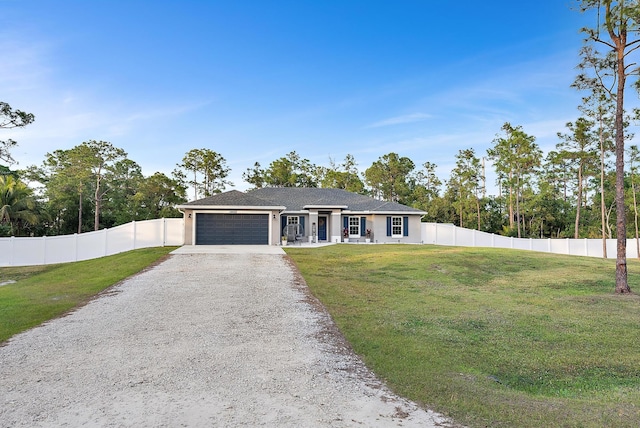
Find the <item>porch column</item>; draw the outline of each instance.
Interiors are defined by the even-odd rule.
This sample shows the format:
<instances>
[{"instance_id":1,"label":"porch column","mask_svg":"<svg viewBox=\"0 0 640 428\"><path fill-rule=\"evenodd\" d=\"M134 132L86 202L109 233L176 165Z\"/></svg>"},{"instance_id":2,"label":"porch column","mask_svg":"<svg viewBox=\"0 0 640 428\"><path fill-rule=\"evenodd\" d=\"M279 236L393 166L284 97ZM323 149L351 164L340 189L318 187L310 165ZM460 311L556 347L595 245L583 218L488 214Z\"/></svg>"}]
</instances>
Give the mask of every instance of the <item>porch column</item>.
<instances>
[{"instance_id":1,"label":"porch column","mask_svg":"<svg viewBox=\"0 0 640 428\"><path fill-rule=\"evenodd\" d=\"M309 242L312 243L317 242L318 232L318 211L316 210L310 211L309 212L309 222L307 227L309 231L305 231L305 232L309 238Z\"/></svg>"},{"instance_id":2,"label":"porch column","mask_svg":"<svg viewBox=\"0 0 640 428\"><path fill-rule=\"evenodd\" d=\"M342 238L341 229L341 210L333 210L331 214L330 229L331 243L340 243Z\"/></svg>"}]
</instances>

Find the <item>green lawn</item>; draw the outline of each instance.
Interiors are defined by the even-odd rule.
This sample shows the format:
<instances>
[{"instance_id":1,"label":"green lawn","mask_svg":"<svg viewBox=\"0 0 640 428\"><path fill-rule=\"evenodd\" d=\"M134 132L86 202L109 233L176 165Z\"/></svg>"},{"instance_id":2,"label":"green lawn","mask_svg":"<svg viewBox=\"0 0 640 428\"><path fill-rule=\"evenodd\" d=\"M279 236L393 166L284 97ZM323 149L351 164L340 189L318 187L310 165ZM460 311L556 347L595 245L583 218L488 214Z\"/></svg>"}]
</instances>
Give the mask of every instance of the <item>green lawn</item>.
<instances>
[{"instance_id":1,"label":"green lawn","mask_svg":"<svg viewBox=\"0 0 640 428\"><path fill-rule=\"evenodd\" d=\"M620 296L613 294L615 261L507 250L405 245L336 245L322 248L285 249L301 271L313 293L325 304L339 327L366 364L396 392L454 418L458 422L474 427L640 427L640 298L637 294ZM629 259L629 282L634 291L640 291L640 262Z\"/></svg>"},{"instance_id":2,"label":"green lawn","mask_svg":"<svg viewBox=\"0 0 640 428\"><path fill-rule=\"evenodd\" d=\"M147 267L166 255L177 247L159 247L132 251L102 258L79 262L45 266L0 268L0 282L17 281L11 284L0 286L0 344L18 333L61 315L76 307L85 303L98 293Z\"/></svg>"}]
</instances>

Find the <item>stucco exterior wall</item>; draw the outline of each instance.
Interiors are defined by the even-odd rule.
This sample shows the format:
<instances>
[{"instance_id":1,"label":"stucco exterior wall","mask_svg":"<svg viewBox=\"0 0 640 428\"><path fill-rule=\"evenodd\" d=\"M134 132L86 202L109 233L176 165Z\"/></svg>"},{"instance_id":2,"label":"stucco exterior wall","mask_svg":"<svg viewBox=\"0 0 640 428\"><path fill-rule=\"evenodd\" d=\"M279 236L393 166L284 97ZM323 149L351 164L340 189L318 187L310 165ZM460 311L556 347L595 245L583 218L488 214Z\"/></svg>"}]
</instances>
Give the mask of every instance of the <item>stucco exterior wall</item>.
<instances>
[{"instance_id":1,"label":"stucco exterior wall","mask_svg":"<svg viewBox=\"0 0 640 428\"><path fill-rule=\"evenodd\" d=\"M184 245L194 245L193 239L194 221L195 217L193 214L193 210L184 210Z\"/></svg>"},{"instance_id":2,"label":"stucco exterior wall","mask_svg":"<svg viewBox=\"0 0 640 428\"><path fill-rule=\"evenodd\" d=\"M366 218L366 229L371 229L371 243L422 243L422 229L419 215L385 214L363 214L353 213L345 214L339 208L328 211L323 210L320 215L327 217L327 242L339 243L344 241L343 232L344 217L353 216ZM184 231L185 245L193 245L195 233L195 218L197 213L239 214L244 213L268 213L270 221L269 240L269 245L281 245L282 227L281 216L296 216L304 218L304 233L303 242L312 242L314 238L312 225L316 224L315 242L317 242L318 211L285 213L280 214L280 211L240 210L210 210L184 209ZM408 236L387 236L387 219L390 216L408 217ZM349 242L365 243L366 237L366 232L364 236L350 237Z\"/></svg>"},{"instance_id":3,"label":"stucco exterior wall","mask_svg":"<svg viewBox=\"0 0 640 428\"><path fill-rule=\"evenodd\" d=\"M420 215L380 214L359 215L355 214L343 215L340 219L340 234L341 238L338 242L343 242L342 233L343 217L352 216L366 217L366 229L371 229L371 243L421 243L422 239L421 219ZM391 236L387 236L387 217L395 217L393 216L408 217L408 236L401 236L397 237ZM353 237L349 237L349 242L365 243L366 237L366 233L365 236ZM336 242L334 239L332 242Z\"/></svg>"}]
</instances>

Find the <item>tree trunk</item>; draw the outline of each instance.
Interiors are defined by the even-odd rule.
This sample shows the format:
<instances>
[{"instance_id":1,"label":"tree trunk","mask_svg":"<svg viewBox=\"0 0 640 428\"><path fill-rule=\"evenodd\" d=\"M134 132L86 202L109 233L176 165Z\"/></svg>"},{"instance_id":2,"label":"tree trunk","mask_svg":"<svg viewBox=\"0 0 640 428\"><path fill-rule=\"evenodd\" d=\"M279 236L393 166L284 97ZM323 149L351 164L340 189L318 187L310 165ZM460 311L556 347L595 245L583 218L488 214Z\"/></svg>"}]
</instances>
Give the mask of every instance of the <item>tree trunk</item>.
<instances>
[{"instance_id":1,"label":"tree trunk","mask_svg":"<svg viewBox=\"0 0 640 428\"><path fill-rule=\"evenodd\" d=\"M640 259L640 243L638 223L638 211L636 197L635 185L634 180L634 175L632 171L631 178L631 182L633 195L634 215L635 234L636 244L637 258Z\"/></svg>"},{"instance_id":2,"label":"tree trunk","mask_svg":"<svg viewBox=\"0 0 640 428\"><path fill-rule=\"evenodd\" d=\"M100 194L101 176L101 171L99 171L97 175L96 182L96 187L94 195L94 203L95 207L94 218L94 231L99 231L99 222L101 206L101 199L102 195Z\"/></svg>"},{"instance_id":3,"label":"tree trunk","mask_svg":"<svg viewBox=\"0 0 640 428\"><path fill-rule=\"evenodd\" d=\"M510 229L513 229L514 209L513 208L513 195L512 176L512 172L510 172L509 175L509 225Z\"/></svg>"},{"instance_id":4,"label":"tree trunk","mask_svg":"<svg viewBox=\"0 0 640 428\"><path fill-rule=\"evenodd\" d=\"M459 203L460 207L460 226L461 228L464 227L463 218L463 211L462 192L462 183L460 183L460 195L459 193L460 201Z\"/></svg>"},{"instance_id":5,"label":"tree trunk","mask_svg":"<svg viewBox=\"0 0 640 428\"><path fill-rule=\"evenodd\" d=\"M79 196L79 200L78 219L78 232L76 233L81 234L82 232L82 215L83 207L82 209L83 201L83 196L82 191L80 191Z\"/></svg>"},{"instance_id":6,"label":"tree trunk","mask_svg":"<svg viewBox=\"0 0 640 428\"><path fill-rule=\"evenodd\" d=\"M520 214L519 208L520 192L520 178L519 174L516 178L516 211L517 233L517 238L521 238Z\"/></svg>"},{"instance_id":7,"label":"tree trunk","mask_svg":"<svg viewBox=\"0 0 640 428\"><path fill-rule=\"evenodd\" d=\"M481 219L480 206L479 199L476 195L476 201L477 215L478 229L476 230L480 231L481 229Z\"/></svg>"},{"instance_id":8,"label":"tree trunk","mask_svg":"<svg viewBox=\"0 0 640 428\"><path fill-rule=\"evenodd\" d=\"M618 82L616 100L615 129L616 153L616 221L617 243L616 274L616 282L615 293L627 293L631 292L628 282L626 255L626 222L624 180L624 90L626 79L624 65L624 45L627 40L619 40L617 44L618 48L617 68Z\"/></svg>"},{"instance_id":9,"label":"tree trunk","mask_svg":"<svg viewBox=\"0 0 640 428\"><path fill-rule=\"evenodd\" d=\"M603 257L605 260L607 257L606 225L605 210L606 206L605 202L604 189L605 164L604 159L605 157L604 140L602 119L600 122L599 136L600 144L600 188L601 196L600 200L601 210L601 227L602 235Z\"/></svg>"},{"instance_id":10,"label":"tree trunk","mask_svg":"<svg viewBox=\"0 0 640 428\"><path fill-rule=\"evenodd\" d=\"M579 229L580 215L582 200L583 185L582 176L582 163L580 162L578 169L578 186L577 193L576 214L575 223L574 236L575 240L579 238Z\"/></svg>"},{"instance_id":11,"label":"tree trunk","mask_svg":"<svg viewBox=\"0 0 640 428\"><path fill-rule=\"evenodd\" d=\"M194 200L196 200L198 199L197 184L197 173L195 167L194 168L194 183L193 181L194 189Z\"/></svg>"},{"instance_id":12,"label":"tree trunk","mask_svg":"<svg viewBox=\"0 0 640 428\"><path fill-rule=\"evenodd\" d=\"M100 199L96 199L95 204L94 224L94 231L98 231L99 229L99 219L101 207L101 203Z\"/></svg>"}]
</instances>

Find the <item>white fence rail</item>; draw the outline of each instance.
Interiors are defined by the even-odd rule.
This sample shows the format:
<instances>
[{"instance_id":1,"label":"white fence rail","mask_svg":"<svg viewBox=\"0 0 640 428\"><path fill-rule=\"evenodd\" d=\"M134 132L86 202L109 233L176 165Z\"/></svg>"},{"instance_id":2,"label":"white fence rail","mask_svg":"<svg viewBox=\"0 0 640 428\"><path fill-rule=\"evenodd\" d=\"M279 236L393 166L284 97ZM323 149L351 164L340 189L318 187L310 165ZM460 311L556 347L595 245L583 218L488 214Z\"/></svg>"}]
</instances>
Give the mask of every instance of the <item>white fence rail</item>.
<instances>
[{"instance_id":1,"label":"white fence rail","mask_svg":"<svg viewBox=\"0 0 640 428\"><path fill-rule=\"evenodd\" d=\"M595 257L603 257L602 239L550 239L516 238L502 236L455 226L451 224L429 223L422 223L422 243L451 246L509 248L561 254ZM627 257L634 258L638 257L635 239L627 239ZM616 239L607 239L607 258L616 258Z\"/></svg>"},{"instance_id":2,"label":"white fence rail","mask_svg":"<svg viewBox=\"0 0 640 428\"><path fill-rule=\"evenodd\" d=\"M62 263L92 259L140 248L164 246L178 246L184 243L184 233L183 218L170 218L133 222L108 229L80 234L48 237L22 237L0 238L0 266L24 266Z\"/></svg>"}]
</instances>

